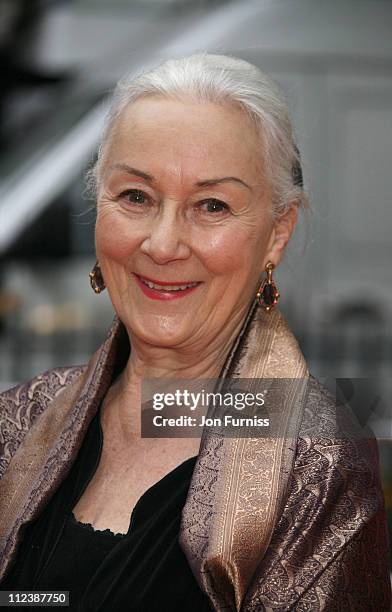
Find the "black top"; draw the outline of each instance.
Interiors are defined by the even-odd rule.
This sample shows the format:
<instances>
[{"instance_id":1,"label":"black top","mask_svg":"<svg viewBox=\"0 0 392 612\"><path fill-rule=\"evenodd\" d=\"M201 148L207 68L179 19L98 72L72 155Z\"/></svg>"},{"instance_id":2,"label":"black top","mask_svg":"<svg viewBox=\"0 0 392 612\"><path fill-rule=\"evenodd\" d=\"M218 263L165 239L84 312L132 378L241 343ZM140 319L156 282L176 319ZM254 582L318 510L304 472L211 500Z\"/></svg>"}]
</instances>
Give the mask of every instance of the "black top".
<instances>
[{"instance_id":1,"label":"black top","mask_svg":"<svg viewBox=\"0 0 392 612\"><path fill-rule=\"evenodd\" d=\"M14 564L0 586L1 590L70 590L70 610L81 612L132 612L178 611L201 612L212 610L206 597L197 584L178 542L180 521L196 459L192 457L177 467L144 493L133 510L127 534L113 534L110 530L96 531L90 526L78 522L71 511L93 476L101 456L103 438L99 410L90 425L76 459L68 475L38 518L27 527Z\"/></svg>"}]
</instances>

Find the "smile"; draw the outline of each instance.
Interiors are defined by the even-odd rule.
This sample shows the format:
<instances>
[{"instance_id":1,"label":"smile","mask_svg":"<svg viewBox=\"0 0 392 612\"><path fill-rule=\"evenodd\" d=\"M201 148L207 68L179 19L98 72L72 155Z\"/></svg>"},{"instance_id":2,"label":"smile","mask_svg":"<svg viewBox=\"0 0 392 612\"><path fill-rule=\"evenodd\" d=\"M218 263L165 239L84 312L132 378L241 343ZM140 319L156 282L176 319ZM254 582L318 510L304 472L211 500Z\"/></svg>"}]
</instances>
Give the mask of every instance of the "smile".
<instances>
[{"instance_id":1,"label":"smile","mask_svg":"<svg viewBox=\"0 0 392 612\"><path fill-rule=\"evenodd\" d=\"M196 289L201 283L200 281L194 282L170 282L154 280L146 277L143 277L137 274L133 274L139 286L144 294L152 299L158 299L163 300L174 299L188 295Z\"/></svg>"}]
</instances>

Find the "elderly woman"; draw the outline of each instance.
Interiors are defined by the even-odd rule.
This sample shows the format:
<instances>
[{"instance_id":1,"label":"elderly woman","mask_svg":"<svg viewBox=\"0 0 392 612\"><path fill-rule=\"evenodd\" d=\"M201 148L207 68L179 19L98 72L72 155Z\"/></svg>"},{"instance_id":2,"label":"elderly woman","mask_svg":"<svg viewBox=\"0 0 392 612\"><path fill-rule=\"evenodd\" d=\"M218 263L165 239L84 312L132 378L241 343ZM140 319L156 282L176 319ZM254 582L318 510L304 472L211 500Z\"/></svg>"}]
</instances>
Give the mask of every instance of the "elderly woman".
<instances>
[{"instance_id":1,"label":"elderly woman","mask_svg":"<svg viewBox=\"0 0 392 612\"><path fill-rule=\"evenodd\" d=\"M116 315L108 337L86 366L56 368L2 395L1 442L0 529L2 590L69 590L71 609L87 611L274 610L390 610L385 517L375 441L364 437L344 410L345 425L340 425L334 400L308 372L304 358L276 306L279 295L273 276L295 227L299 208L306 203L298 154L285 105L273 83L255 67L242 60L219 55L200 54L166 62L151 71L118 83L94 173L97 197L96 250L98 261L90 275L94 291L108 290ZM205 428L202 437L141 437L141 381L155 378L179 380L284 379L286 391L280 396L274 436L226 436Z\"/></svg>"}]
</instances>

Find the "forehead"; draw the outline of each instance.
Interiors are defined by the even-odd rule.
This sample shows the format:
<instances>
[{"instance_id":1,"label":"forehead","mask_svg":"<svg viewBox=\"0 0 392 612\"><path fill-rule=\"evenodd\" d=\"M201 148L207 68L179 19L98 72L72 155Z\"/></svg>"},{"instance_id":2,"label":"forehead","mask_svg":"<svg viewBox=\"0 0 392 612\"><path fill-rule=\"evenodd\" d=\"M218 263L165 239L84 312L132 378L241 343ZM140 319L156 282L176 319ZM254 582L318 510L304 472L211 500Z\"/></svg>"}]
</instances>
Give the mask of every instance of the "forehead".
<instances>
[{"instance_id":1,"label":"forehead","mask_svg":"<svg viewBox=\"0 0 392 612\"><path fill-rule=\"evenodd\" d=\"M163 168L197 173L226 172L232 173L242 171L254 180L259 179L262 168L262 146L253 122L243 110L233 105L187 100L176 100L157 97L150 97L140 99L129 105L122 113L113 128L106 155L106 165L116 163L144 164L150 168L155 165L157 170Z\"/></svg>"}]
</instances>

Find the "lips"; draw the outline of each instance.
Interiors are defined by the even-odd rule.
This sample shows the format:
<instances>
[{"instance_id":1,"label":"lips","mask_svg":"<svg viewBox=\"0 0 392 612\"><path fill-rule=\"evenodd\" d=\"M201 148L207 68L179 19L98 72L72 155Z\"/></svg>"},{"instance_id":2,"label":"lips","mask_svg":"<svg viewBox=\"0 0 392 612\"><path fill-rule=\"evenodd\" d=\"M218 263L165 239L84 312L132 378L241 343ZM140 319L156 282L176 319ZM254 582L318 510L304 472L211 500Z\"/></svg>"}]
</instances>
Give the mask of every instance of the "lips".
<instances>
[{"instance_id":1,"label":"lips","mask_svg":"<svg viewBox=\"0 0 392 612\"><path fill-rule=\"evenodd\" d=\"M178 281L176 282L162 281L134 274L134 276L139 286L144 294L153 299L162 299L160 300L174 299L185 296L197 289L201 282L197 281Z\"/></svg>"}]
</instances>

